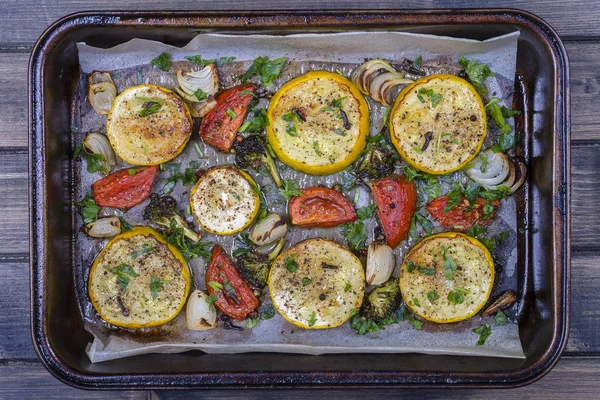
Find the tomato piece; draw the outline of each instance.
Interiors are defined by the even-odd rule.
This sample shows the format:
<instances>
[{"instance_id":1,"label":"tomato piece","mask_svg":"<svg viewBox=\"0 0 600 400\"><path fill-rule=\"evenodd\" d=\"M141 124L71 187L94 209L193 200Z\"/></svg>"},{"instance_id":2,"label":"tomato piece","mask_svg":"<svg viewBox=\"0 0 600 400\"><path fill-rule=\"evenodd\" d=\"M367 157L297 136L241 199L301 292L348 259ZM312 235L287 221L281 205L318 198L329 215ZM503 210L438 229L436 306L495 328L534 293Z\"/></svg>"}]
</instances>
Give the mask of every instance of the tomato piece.
<instances>
[{"instance_id":1,"label":"tomato piece","mask_svg":"<svg viewBox=\"0 0 600 400\"><path fill-rule=\"evenodd\" d=\"M220 93L216 98L217 105L203 118L199 132L200 137L207 143L212 146L225 152L229 152L236 137L239 129L248 112L249 106L254 96L250 93L254 93L256 86L252 84L242 84L226 90ZM240 94L245 91L249 93Z\"/></svg>"},{"instance_id":2,"label":"tomato piece","mask_svg":"<svg viewBox=\"0 0 600 400\"><path fill-rule=\"evenodd\" d=\"M259 301L254 295L252 290L239 273L229 256L224 251L221 246L217 245L212 248L212 258L207 268L205 279L207 290L210 296L216 292L217 296L215 306L231 317L237 320L242 320L259 306ZM216 289L209 284L211 282L216 282L223 286L223 289Z\"/></svg>"},{"instance_id":3,"label":"tomato piece","mask_svg":"<svg viewBox=\"0 0 600 400\"><path fill-rule=\"evenodd\" d=\"M355 221L357 217L356 212L351 202L345 198L343 194L335 190L326 188L315 187L301 189L302 194L291 199L289 205L289 213L291 217L291 224L310 228L314 227L333 227L341 224Z\"/></svg>"},{"instance_id":4,"label":"tomato piece","mask_svg":"<svg viewBox=\"0 0 600 400\"><path fill-rule=\"evenodd\" d=\"M388 245L393 248L399 245L408 235L412 218L416 210L417 192L413 182L407 182L404 177L395 174L390 176L371 182L371 187L375 205L377 206L377 215L387 239Z\"/></svg>"},{"instance_id":5,"label":"tomato piece","mask_svg":"<svg viewBox=\"0 0 600 400\"><path fill-rule=\"evenodd\" d=\"M477 223L484 225L494 219L496 215L496 211L488 218L483 220L484 212L483 210L486 203L486 199L478 198L473 208L469 211L466 211L470 204L468 200L461 196L461 203L447 212L444 212L444 208L448 205L449 196L440 196L428 203L425 207L432 217L446 227L462 231L466 231ZM491 201L491 205L497 208L499 204L499 200Z\"/></svg>"},{"instance_id":6,"label":"tomato piece","mask_svg":"<svg viewBox=\"0 0 600 400\"><path fill-rule=\"evenodd\" d=\"M133 167L114 172L103 178L95 182L91 185L92 193L97 205L104 207L121 208L130 208L144 201L150 194L153 184L158 172L158 166L152 166L148 167Z\"/></svg>"}]
</instances>

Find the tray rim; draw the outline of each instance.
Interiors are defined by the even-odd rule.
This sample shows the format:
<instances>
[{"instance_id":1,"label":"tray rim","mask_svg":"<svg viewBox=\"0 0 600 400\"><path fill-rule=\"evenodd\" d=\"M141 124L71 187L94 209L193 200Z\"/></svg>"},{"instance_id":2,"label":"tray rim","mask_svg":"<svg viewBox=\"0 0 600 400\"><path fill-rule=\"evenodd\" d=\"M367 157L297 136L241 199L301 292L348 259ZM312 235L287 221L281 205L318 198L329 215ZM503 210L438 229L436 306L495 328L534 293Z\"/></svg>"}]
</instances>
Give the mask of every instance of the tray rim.
<instances>
[{"instance_id":1,"label":"tray rim","mask_svg":"<svg viewBox=\"0 0 600 400\"><path fill-rule=\"evenodd\" d=\"M531 13L516 9L431 9L427 10L303 10L277 11L269 10L233 11L87 11L70 14L58 20L44 31L32 50L28 71L29 176L31 327L33 345L40 361L51 374L64 383L82 389L242 388L286 388L301 387L305 388L442 387L518 387L535 382L549 372L559 359L566 345L569 327L570 279L570 206L571 188L569 63L566 51L557 33L542 19ZM552 56L555 70L555 94L553 127L555 148L554 157L553 235L555 251L553 259L556 283L553 338L547 350L529 367L490 377L494 373L460 372L434 374L423 372L364 371L352 372L242 372L182 374L87 374L76 370L58 357L47 337L45 319L45 281L46 277L45 252L46 225L44 148L45 134L43 119L43 73L47 53L51 51L54 43L80 27L100 25L112 28L131 26L186 28L202 27L199 22L208 17L217 18L223 26L210 22L207 27L277 27L277 21L288 18L304 22L306 27L324 26L328 18L335 18L336 25L344 24L351 29L377 22L408 26L421 25L442 25L451 23L472 24L482 23L509 24L530 29L547 45Z\"/></svg>"}]
</instances>

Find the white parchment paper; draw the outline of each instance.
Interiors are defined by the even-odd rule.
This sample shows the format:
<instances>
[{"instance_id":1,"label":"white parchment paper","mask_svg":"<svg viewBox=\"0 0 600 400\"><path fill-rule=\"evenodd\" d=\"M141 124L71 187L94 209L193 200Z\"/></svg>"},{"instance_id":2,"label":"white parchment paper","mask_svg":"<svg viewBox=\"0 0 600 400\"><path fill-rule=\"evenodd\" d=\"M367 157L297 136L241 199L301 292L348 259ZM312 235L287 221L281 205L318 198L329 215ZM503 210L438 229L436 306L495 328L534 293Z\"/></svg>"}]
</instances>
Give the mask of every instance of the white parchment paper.
<instances>
[{"instance_id":1,"label":"white parchment paper","mask_svg":"<svg viewBox=\"0 0 600 400\"><path fill-rule=\"evenodd\" d=\"M498 75L496 79L488 79L488 89L491 95L502 99L502 103L510 106L515 72L518 32L483 41L398 32L350 32L331 34L307 34L283 36L202 34L197 36L186 47L178 48L153 41L135 39L109 49L102 49L78 44L82 78L79 90L73 104L73 130L81 134L74 141L77 146L86 133L96 131L105 132L105 118L94 114L85 98L85 76L93 70L110 71L119 91L134 84L153 83L172 89L176 83L175 72L177 68L192 68L185 56L201 54L204 59L235 56L235 62L221 67L221 79L229 86L234 84L238 75L258 56L287 57L290 62L271 90L293 77L312 69L340 70L346 76L367 58L382 58L395 62L422 56L424 61L434 59L456 63L461 55L488 64ZM188 331L185 326L185 316L182 312L174 321L157 329L141 331L127 331L108 327L95 313L87 295L87 278L93 259L106 242L78 234L75 240L75 275L77 295L87 330L96 337L87 349L90 361L98 362L147 353L176 353L195 349L211 353L278 352L311 354L340 353L404 353L408 352L524 358L517 325L495 326L493 318L477 316L461 323L446 325L426 323L421 331L417 331L406 321L391 325L376 333L359 336L347 324L331 330L304 330L291 325L278 315L271 319L262 321L251 330L238 331L219 328L203 332ZM497 220L489 228L490 236L508 230L512 234L494 252L498 268L493 295L505 289L516 289L516 208L513 198L502 201ZM232 164L235 157L216 152L194 136L186 149L174 162L180 164L182 170L192 162L203 168L218 164ZM325 237L344 243L339 228L316 231L291 228L288 234L286 247L309 237ZM282 173L284 179L295 179L301 187L316 185L330 186L340 180L339 174L323 177L310 176L285 168ZM85 163L75 163L76 198L81 199L98 176L85 172ZM265 191L270 211L286 214L286 206L274 190L265 190L273 183L267 178L253 174ZM175 63L168 74L148 67L149 60L166 51ZM145 223L141 216L147 201L125 212L109 210L105 212L121 215L133 225ZM190 264L196 288L204 289L204 260L194 259ZM486 322L492 325L492 333L483 346L476 346L478 336L470 331ZM371 134L379 131L383 107L369 100L371 111ZM346 193L359 207L369 204L371 198L363 188ZM183 208L187 202L190 187L183 187L179 182L172 194ZM232 238L206 235L203 240L219 243L228 251L232 246ZM413 244L410 238L395 251L397 259L396 277L400 261ZM206 157L200 159L192 144L197 142ZM367 223L370 242L375 221L370 219ZM116 170L128 166L121 160ZM494 133L492 129L486 142L493 140ZM266 290L262 299L269 303ZM161 183L155 185L155 191L159 191Z\"/></svg>"}]
</instances>

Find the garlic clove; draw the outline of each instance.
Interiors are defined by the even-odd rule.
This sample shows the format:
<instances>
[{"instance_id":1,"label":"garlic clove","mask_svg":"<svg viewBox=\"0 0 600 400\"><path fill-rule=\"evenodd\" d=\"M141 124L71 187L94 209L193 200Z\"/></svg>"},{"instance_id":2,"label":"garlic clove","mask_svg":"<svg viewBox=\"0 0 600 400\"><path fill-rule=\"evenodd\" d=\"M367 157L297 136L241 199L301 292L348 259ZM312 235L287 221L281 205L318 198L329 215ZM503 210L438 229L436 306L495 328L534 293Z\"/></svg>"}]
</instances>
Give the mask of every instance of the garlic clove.
<instances>
[{"instance_id":1,"label":"garlic clove","mask_svg":"<svg viewBox=\"0 0 600 400\"><path fill-rule=\"evenodd\" d=\"M391 247L384 243L371 243L369 246L367 256L366 278L368 285L379 285L385 283L390 277L393 271L395 264L395 256Z\"/></svg>"},{"instance_id":2,"label":"garlic clove","mask_svg":"<svg viewBox=\"0 0 600 400\"><path fill-rule=\"evenodd\" d=\"M188 330L202 331L217 328L217 314L216 309L207 302L208 295L200 290L196 290L190 294L186 307L186 321Z\"/></svg>"},{"instance_id":3,"label":"garlic clove","mask_svg":"<svg viewBox=\"0 0 600 400\"><path fill-rule=\"evenodd\" d=\"M266 217L255 224L249 232L249 237L252 241L259 246L267 245L276 241L285 236L287 229L287 225L280 215L275 213L269 213Z\"/></svg>"},{"instance_id":4,"label":"garlic clove","mask_svg":"<svg viewBox=\"0 0 600 400\"><path fill-rule=\"evenodd\" d=\"M115 236L121 233L121 226L119 218L115 217L108 217L104 218L101 218L84 226L83 231L88 235L95 238L110 238Z\"/></svg>"},{"instance_id":5,"label":"garlic clove","mask_svg":"<svg viewBox=\"0 0 600 400\"><path fill-rule=\"evenodd\" d=\"M116 164L116 157L111 145L108 139L105 135L98 133L90 133L83 141L84 147L89 153L102 156L102 159L100 160L106 169L106 173L109 173Z\"/></svg>"},{"instance_id":6,"label":"garlic clove","mask_svg":"<svg viewBox=\"0 0 600 400\"><path fill-rule=\"evenodd\" d=\"M117 89L108 72L93 71L88 78L88 92L87 94L90 104L96 113L100 115L107 115L117 94Z\"/></svg>"},{"instance_id":7,"label":"garlic clove","mask_svg":"<svg viewBox=\"0 0 600 400\"><path fill-rule=\"evenodd\" d=\"M203 117L216 107L217 103L214 97L210 96L207 100L200 102L191 102L187 103L191 114L195 118L199 118Z\"/></svg>"}]
</instances>

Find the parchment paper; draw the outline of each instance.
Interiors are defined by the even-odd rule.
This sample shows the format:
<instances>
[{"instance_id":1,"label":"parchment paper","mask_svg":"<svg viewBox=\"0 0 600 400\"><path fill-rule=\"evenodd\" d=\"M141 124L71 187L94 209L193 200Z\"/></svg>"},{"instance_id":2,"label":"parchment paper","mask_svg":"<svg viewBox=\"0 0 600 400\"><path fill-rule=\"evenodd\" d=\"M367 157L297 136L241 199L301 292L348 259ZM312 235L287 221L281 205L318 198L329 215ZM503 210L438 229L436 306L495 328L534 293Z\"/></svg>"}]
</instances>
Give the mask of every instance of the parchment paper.
<instances>
[{"instance_id":1,"label":"parchment paper","mask_svg":"<svg viewBox=\"0 0 600 400\"><path fill-rule=\"evenodd\" d=\"M489 79L488 89L491 95L502 99L502 103L511 106L518 32L481 42L472 40L396 32L353 32L333 34L309 34L285 36L204 34L196 37L185 47L179 48L152 41L136 39L109 49L100 49L78 43L82 73L78 93L73 102L73 128L76 146L90 132L105 132L105 118L94 114L85 97L85 76L93 70L110 71L119 92L133 84L152 83L172 89L176 83L175 72L178 68L189 69L194 65L184 60L184 56L201 54L204 59L235 56L235 62L220 67L222 82L231 87L256 56L287 57L290 61L273 87L269 88L273 92L284 82L309 70L324 69L331 71L339 70L346 76L367 58L384 58L394 62L422 55L424 62L434 58L444 63L457 62L460 55L488 64L498 75L496 79ZM517 325L495 326L493 318L477 316L457 324L443 325L426 322L422 330L417 332L407 321L388 326L380 332L359 336L346 324L338 328L327 330L303 330L290 324L277 314L272 319L260 321L254 329L241 331L225 330L221 322L218 329L200 332L186 330L184 311L172 322L156 329L131 331L110 327L97 316L87 296L87 278L94 258L106 242L90 238L80 232L75 239L75 276L77 296L86 328L95 338L86 351L92 363L147 353L175 353L194 349L212 353L235 353L261 351L313 354L338 353L396 353L415 352L431 354L453 354L524 358ZM493 295L510 288L516 291L516 221L514 200L510 198L502 202L497 219L488 227L489 237L508 230L511 236L492 252L496 260L497 272ZM194 135L186 150L171 163L180 163L182 171L192 163L196 167L205 168L213 165L234 163L234 156L220 153L205 145ZM324 237L345 243L339 228L312 230L291 228L286 237L286 247L309 237ZM319 185L331 186L340 180L340 174L318 177L302 174L282 166L282 178L296 180L300 187ZM270 211L286 215L286 205L269 178L252 173L265 192ZM76 198L81 199L99 175L86 173L85 162L75 162ZM146 224L140 216L148 201L125 212L117 210L103 210L104 214L123 216L131 225ZM168 74L148 67L149 60L166 51L175 62ZM195 287L204 290L204 260L194 258L190 263ZM379 132L384 108L369 99L371 110L371 135ZM476 346L478 336L470 330L485 323L492 325L492 333L483 346ZM370 204L370 195L362 188L345 193L359 207ZM178 183L172 193L183 209L187 203L190 189ZM221 244L227 251L231 250L233 238L205 235L203 240ZM396 277L402 257L414 244L410 238L396 250ZM367 220L368 244L372 239L375 220ZM153 191L160 191L168 174L162 172ZM194 149L193 143L198 143L204 154L201 159ZM487 144L493 143L495 133L493 129L488 134ZM121 160L115 170L128 166ZM262 300L270 302L266 288ZM75 224L82 225L81 219L77 216ZM465 179L459 172L454 179ZM443 230L436 224L436 231Z\"/></svg>"}]
</instances>

